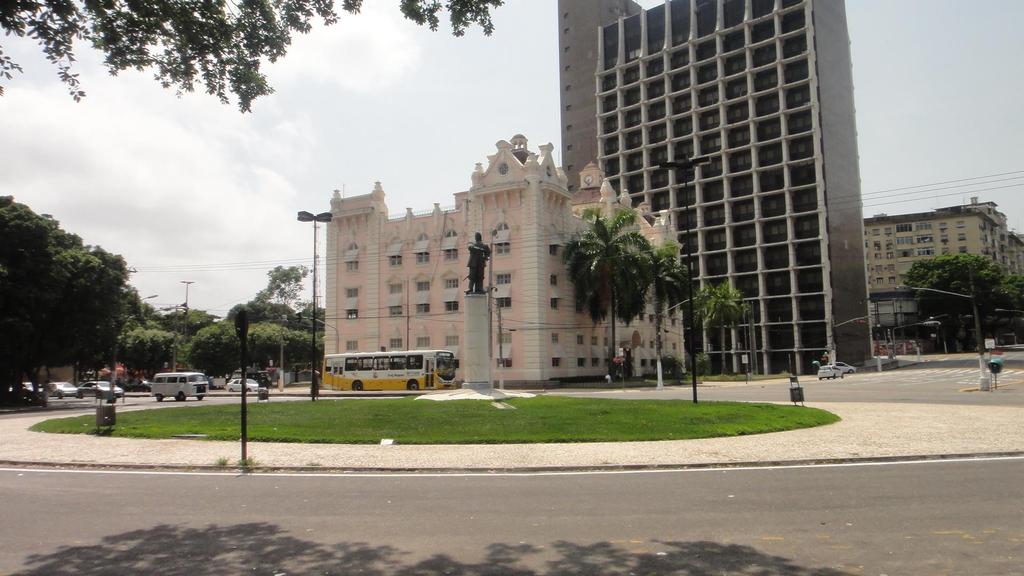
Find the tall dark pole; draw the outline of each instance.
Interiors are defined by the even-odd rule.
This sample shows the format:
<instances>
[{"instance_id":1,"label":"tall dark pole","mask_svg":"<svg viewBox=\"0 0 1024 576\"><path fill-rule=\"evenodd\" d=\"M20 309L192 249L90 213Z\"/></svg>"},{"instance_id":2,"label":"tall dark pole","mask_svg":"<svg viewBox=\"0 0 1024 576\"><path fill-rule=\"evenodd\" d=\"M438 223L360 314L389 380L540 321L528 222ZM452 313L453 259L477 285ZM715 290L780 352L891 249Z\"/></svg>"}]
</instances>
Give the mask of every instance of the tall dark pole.
<instances>
[{"instance_id":1,"label":"tall dark pole","mask_svg":"<svg viewBox=\"0 0 1024 576\"><path fill-rule=\"evenodd\" d=\"M696 319L694 308L693 281L690 241L692 235L689 212L690 205L685 196L688 176L691 169L694 173L698 165L708 162L709 157L694 157L681 161L665 162L658 166L665 169L672 168L677 169L677 175L681 175L682 179L680 188L682 192L685 222L687 236L684 248L686 260L687 278L688 309L690 314L689 336L687 338L687 346L690 357L690 366L693 403L697 403L697 380L694 330Z\"/></svg>"},{"instance_id":2,"label":"tall dark pole","mask_svg":"<svg viewBox=\"0 0 1024 576\"><path fill-rule=\"evenodd\" d=\"M247 339L249 323L247 316L247 310L244 308L237 313L235 320L236 334L240 342L240 366L242 375L240 424L241 430L241 459L240 463L243 467L247 465L247 369L248 362Z\"/></svg>"},{"instance_id":3,"label":"tall dark pole","mask_svg":"<svg viewBox=\"0 0 1024 576\"><path fill-rule=\"evenodd\" d=\"M319 394L319 389L317 377L317 349L316 345L317 323L317 296L316 292L317 280L317 223L327 223L332 221L332 212L324 212L316 215L305 211L299 211L296 219L301 222L313 222L313 247L314 257L313 261L312 296L311 359L310 365L311 369L311 385L310 392L311 400L315 402Z\"/></svg>"}]
</instances>

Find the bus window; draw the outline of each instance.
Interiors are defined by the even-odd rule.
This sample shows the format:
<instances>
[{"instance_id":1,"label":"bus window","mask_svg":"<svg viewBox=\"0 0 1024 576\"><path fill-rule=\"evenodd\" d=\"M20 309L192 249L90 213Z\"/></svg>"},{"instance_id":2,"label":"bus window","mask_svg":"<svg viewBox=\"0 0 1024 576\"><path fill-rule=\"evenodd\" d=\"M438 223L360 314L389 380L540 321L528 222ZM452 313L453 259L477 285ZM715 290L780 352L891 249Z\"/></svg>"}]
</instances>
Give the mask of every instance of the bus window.
<instances>
[{"instance_id":1,"label":"bus window","mask_svg":"<svg viewBox=\"0 0 1024 576\"><path fill-rule=\"evenodd\" d=\"M344 370L349 372L357 370L358 362L358 358L346 358L345 363Z\"/></svg>"},{"instance_id":2,"label":"bus window","mask_svg":"<svg viewBox=\"0 0 1024 576\"><path fill-rule=\"evenodd\" d=\"M389 370L406 370L406 356L390 356L389 359Z\"/></svg>"},{"instance_id":3,"label":"bus window","mask_svg":"<svg viewBox=\"0 0 1024 576\"><path fill-rule=\"evenodd\" d=\"M408 358L408 368L414 370L421 370L423 367L423 355L417 355L410 355Z\"/></svg>"},{"instance_id":4,"label":"bus window","mask_svg":"<svg viewBox=\"0 0 1024 576\"><path fill-rule=\"evenodd\" d=\"M359 370L374 370L374 357L358 357L359 363Z\"/></svg>"}]
</instances>

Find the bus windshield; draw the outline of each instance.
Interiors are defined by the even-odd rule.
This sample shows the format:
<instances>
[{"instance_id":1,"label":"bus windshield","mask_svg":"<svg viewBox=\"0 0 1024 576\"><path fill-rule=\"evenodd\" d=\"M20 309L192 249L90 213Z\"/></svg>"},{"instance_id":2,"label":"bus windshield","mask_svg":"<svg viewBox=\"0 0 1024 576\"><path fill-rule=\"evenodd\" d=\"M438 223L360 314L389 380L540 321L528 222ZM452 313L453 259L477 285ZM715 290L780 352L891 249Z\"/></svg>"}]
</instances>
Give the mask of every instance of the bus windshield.
<instances>
[{"instance_id":1,"label":"bus windshield","mask_svg":"<svg viewBox=\"0 0 1024 576\"><path fill-rule=\"evenodd\" d=\"M450 353L439 352L436 356L437 372L440 377L446 380L452 380L455 376L455 370L454 355Z\"/></svg>"}]
</instances>

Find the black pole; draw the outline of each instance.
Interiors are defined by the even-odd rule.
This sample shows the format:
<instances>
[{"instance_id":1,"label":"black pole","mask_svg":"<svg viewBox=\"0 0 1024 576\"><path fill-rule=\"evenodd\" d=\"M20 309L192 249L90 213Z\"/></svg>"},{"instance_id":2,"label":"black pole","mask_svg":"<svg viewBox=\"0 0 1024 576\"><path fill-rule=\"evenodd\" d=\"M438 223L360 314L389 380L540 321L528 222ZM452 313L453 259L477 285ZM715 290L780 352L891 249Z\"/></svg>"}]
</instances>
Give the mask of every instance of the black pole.
<instances>
[{"instance_id":1,"label":"black pole","mask_svg":"<svg viewBox=\"0 0 1024 576\"><path fill-rule=\"evenodd\" d=\"M314 258L313 264L312 297L312 317L311 360L310 364L311 370L311 388L310 390L311 400L315 402L318 396L318 391L316 366L317 352L316 348L317 296L316 292L317 280L317 221L313 220L313 226L314 234L313 238Z\"/></svg>"},{"instance_id":2,"label":"black pole","mask_svg":"<svg viewBox=\"0 0 1024 576\"><path fill-rule=\"evenodd\" d=\"M667 169L672 168L679 170L682 177L681 189L682 191L686 233L685 254L686 258L688 306L690 317L689 335L687 346L690 356L690 365L693 402L697 404L697 381L694 330L696 322L694 307L693 283L692 256L690 246L692 235L689 212L690 206L685 194L688 176L688 170L693 170L695 177L697 166L709 161L708 156L686 158L682 161L674 161L661 163L658 167Z\"/></svg>"},{"instance_id":3,"label":"black pole","mask_svg":"<svg viewBox=\"0 0 1024 576\"><path fill-rule=\"evenodd\" d=\"M685 222L687 233L685 245L685 250L687 271L688 305L690 320L688 346L690 357L692 396L693 403L698 403L697 392L697 381L694 328L696 323L696 318L694 308L694 299L692 282L693 280L690 241L692 236L689 211L690 207L686 194L687 175L684 170L683 177L683 187L682 185Z\"/></svg>"},{"instance_id":4,"label":"black pole","mask_svg":"<svg viewBox=\"0 0 1024 576\"><path fill-rule=\"evenodd\" d=\"M242 308L236 316L235 320L236 334L240 341L241 385L241 411L240 415L241 423L241 465L245 467L247 459L247 369L248 362L247 353L247 336L249 325L246 309Z\"/></svg>"}]
</instances>

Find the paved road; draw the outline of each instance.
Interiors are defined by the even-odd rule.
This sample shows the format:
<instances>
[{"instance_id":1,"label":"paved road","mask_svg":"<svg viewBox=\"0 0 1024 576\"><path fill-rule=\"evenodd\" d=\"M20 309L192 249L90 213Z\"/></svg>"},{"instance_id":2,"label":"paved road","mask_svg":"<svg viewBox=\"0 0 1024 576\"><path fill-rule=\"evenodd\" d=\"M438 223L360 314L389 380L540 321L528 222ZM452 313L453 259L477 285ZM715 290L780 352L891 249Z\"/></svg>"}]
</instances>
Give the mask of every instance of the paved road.
<instances>
[{"instance_id":1,"label":"paved road","mask_svg":"<svg viewBox=\"0 0 1024 576\"><path fill-rule=\"evenodd\" d=\"M330 477L122 474L0 471L0 492L6 496L1 524L0 573L42 574L357 574L454 575L744 574L800 576L854 574L950 574L1001 575L1024 574L1024 459L835 467L567 475Z\"/></svg>"},{"instance_id":2,"label":"paved road","mask_svg":"<svg viewBox=\"0 0 1024 576\"><path fill-rule=\"evenodd\" d=\"M922 363L897 370L883 372L863 371L835 380L819 380L814 377L802 376L799 381L805 389L806 400L816 402L864 402L1024 406L1024 352L1013 351L1005 354L1005 369L999 376L999 388L990 392L977 392L979 372L976 355L965 354L925 357ZM710 383L698 386L698 400L787 401L789 397L789 383L784 381L752 382L748 384L742 382L721 384ZM573 395L599 395L607 397L691 399L691 387L673 385L660 392L644 389L623 391L619 389L595 391L581 390L564 392Z\"/></svg>"}]
</instances>

